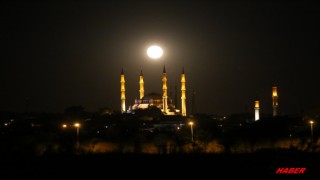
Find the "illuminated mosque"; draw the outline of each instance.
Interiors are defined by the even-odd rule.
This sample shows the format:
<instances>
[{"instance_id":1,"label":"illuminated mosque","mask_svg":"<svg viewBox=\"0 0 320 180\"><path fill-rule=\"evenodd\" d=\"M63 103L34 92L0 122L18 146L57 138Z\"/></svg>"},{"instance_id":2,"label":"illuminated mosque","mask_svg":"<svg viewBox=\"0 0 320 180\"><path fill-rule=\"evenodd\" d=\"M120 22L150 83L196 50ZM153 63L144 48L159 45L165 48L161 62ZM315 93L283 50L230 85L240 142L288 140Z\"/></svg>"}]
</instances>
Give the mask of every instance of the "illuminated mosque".
<instances>
[{"instance_id":1,"label":"illuminated mosque","mask_svg":"<svg viewBox=\"0 0 320 180\"><path fill-rule=\"evenodd\" d=\"M120 94L121 102L121 112L124 113L132 113L136 110L141 109L146 109L150 107L155 107L160 108L164 115L177 115L179 114L186 117L186 79L185 75L184 68L182 69L181 80L181 109L177 109L168 96L167 79L165 66L163 67L162 84L162 94L152 93L145 95L144 86L144 80L142 70L141 70L139 82L140 87L139 91L140 97L135 99L135 100L134 104L127 109L126 108L125 82L125 77L123 69L121 70L120 83L120 88L121 96Z\"/></svg>"},{"instance_id":2,"label":"illuminated mosque","mask_svg":"<svg viewBox=\"0 0 320 180\"><path fill-rule=\"evenodd\" d=\"M163 67L162 84L162 95L154 92L145 95L144 86L144 79L143 74L141 69L139 81L139 94L140 94L139 98L136 98L133 105L126 109L125 78L123 69L121 70L120 81L120 88L121 96L120 94L121 104L121 113L134 113L135 110L143 109L147 109L150 107L156 107L160 109L164 115L178 115L187 116L186 111L186 78L184 68L182 69L181 78L181 109L177 109L176 105L173 104L171 99L168 96L167 79L165 66ZM272 103L273 111L272 113L273 117L278 116L278 95L277 88L275 85L272 89ZM257 99L254 102L254 120L257 121L260 119L260 103Z\"/></svg>"}]
</instances>

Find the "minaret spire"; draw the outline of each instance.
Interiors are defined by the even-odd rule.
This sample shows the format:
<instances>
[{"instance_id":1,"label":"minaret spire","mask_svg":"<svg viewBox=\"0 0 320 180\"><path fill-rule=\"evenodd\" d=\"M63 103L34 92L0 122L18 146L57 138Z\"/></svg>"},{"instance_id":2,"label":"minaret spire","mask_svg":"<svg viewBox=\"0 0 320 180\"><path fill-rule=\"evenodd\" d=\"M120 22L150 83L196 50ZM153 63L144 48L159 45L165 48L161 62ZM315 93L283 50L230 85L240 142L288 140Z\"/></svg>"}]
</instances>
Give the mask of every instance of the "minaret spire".
<instances>
[{"instance_id":1,"label":"minaret spire","mask_svg":"<svg viewBox=\"0 0 320 180\"><path fill-rule=\"evenodd\" d=\"M258 99L257 101L256 99L254 108L255 112L255 121L258 121L260 119L260 115L259 110L260 108Z\"/></svg>"},{"instance_id":2,"label":"minaret spire","mask_svg":"<svg viewBox=\"0 0 320 180\"><path fill-rule=\"evenodd\" d=\"M162 78L163 86L162 85L163 94L162 99L163 97L163 112L166 113L167 113L168 110L167 105L167 98L168 100L167 91L167 82L166 71L165 66L164 64L163 70L163 74Z\"/></svg>"},{"instance_id":3,"label":"minaret spire","mask_svg":"<svg viewBox=\"0 0 320 180\"><path fill-rule=\"evenodd\" d=\"M181 114L182 116L186 116L186 79L185 75L184 68L182 69L181 80Z\"/></svg>"},{"instance_id":4,"label":"minaret spire","mask_svg":"<svg viewBox=\"0 0 320 180\"><path fill-rule=\"evenodd\" d=\"M141 68L140 78L139 82L140 88L139 92L140 94L140 98L141 100L144 96L144 80L142 70Z\"/></svg>"},{"instance_id":5,"label":"minaret spire","mask_svg":"<svg viewBox=\"0 0 320 180\"><path fill-rule=\"evenodd\" d=\"M121 98L120 96L121 100L121 113L124 113L126 111L125 100L125 80L124 71L122 67L121 71L120 82L120 86Z\"/></svg>"},{"instance_id":6,"label":"minaret spire","mask_svg":"<svg viewBox=\"0 0 320 180\"><path fill-rule=\"evenodd\" d=\"M275 86L273 87L272 88L272 99L273 113L273 117L277 116L278 114L278 100L277 87Z\"/></svg>"}]
</instances>

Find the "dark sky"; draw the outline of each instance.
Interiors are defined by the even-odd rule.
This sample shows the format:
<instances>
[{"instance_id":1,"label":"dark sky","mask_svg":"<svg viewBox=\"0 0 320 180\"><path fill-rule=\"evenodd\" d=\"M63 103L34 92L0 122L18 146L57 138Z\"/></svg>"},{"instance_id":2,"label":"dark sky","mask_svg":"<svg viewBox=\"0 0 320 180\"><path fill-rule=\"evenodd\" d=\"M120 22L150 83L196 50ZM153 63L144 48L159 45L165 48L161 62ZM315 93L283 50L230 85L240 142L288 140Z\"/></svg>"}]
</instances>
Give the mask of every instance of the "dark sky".
<instances>
[{"instance_id":1,"label":"dark sky","mask_svg":"<svg viewBox=\"0 0 320 180\"><path fill-rule=\"evenodd\" d=\"M181 68L186 69L188 100L190 104L192 91L196 92L196 112L220 114L228 114L242 112L253 112L253 102L257 97L260 101L262 113L271 113L271 86L278 86L280 112L288 114L298 113L302 110L320 106L319 44L320 40L320 5L301 1L285 2L261 2L257 3L244 1L182 1L178 2L162 1L153 2L149 1L108 1L40 2L15 2L9 1L0 3L1 33L1 56L0 77L1 81L0 111L25 112L26 97L29 101L29 111L42 112L62 112L68 106L81 105L88 111L96 111L102 107L108 107L120 111L120 73L123 66L126 75L127 105L132 105L134 98L139 96L138 81L141 67L145 76L145 93L161 92L162 65L166 64L169 91L174 92L175 83L180 88ZM146 48L153 43L163 46L165 53L164 57L155 62L146 57Z\"/></svg>"}]
</instances>

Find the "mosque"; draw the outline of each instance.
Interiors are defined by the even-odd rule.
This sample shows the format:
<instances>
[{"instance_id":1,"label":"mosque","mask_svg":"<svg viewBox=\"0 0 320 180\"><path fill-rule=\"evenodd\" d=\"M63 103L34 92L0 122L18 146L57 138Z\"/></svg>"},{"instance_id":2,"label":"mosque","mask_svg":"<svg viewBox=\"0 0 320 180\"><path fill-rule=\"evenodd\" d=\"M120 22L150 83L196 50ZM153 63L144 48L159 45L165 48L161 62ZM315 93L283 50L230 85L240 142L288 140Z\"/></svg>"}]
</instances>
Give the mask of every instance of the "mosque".
<instances>
[{"instance_id":1,"label":"mosque","mask_svg":"<svg viewBox=\"0 0 320 180\"><path fill-rule=\"evenodd\" d=\"M141 70L139 83L140 87L139 91L140 97L135 99L135 100L134 104L127 109L126 108L125 81L125 77L123 69L121 70L120 81L120 89L121 95L120 93L121 105L121 112L124 113L132 113L136 110L141 109L146 109L153 106L158 108L162 111L164 115L178 115L187 116L186 111L186 78L184 70L184 68L182 69L181 80L181 109L177 109L168 96L167 79L165 66L163 67L162 84L162 95L157 93L152 92L152 93L145 95L144 86L144 80L142 70Z\"/></svg>"},{"instance_id":2,"label":"mosque","mask_svg":"<svg viewBox=\"0 0 320 180\"><path fill-rule=\"evenodd\" d=\"M164 115L176 115L187 116L186 109L186 78L184 68L182 69L181 78L181 109L179 109L172 103L172 99L168 96L167 79L165 66L163 67L162 84L162 95L154 92L145 95L144 86L144 79L143 74L141 69L139 83L140 87L139 91L140 97L135 99L134 104L127 109L126 110L125 75L122 67L120 78L120 89L121 95L120 93L121 105L121 113L133 113L137 110L142 109L147 109L150 107L156 107L160 109ZM273 117L278 116L278 96L277 87L273 85L272 90L272 97ZM254 103L254 120L257 121L260 119L260 104L257 99Z\"/></svg>"}]
</instances>

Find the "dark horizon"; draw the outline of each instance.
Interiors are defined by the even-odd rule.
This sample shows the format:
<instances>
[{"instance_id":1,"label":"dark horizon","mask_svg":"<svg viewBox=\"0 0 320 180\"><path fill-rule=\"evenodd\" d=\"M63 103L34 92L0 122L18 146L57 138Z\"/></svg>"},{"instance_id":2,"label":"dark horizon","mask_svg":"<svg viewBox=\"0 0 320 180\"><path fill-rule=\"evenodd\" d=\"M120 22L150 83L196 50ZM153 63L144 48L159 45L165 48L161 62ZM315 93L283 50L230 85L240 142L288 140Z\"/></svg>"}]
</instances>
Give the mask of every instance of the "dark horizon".
<instances>
[{"instance_id":1,"label":"dark horizon","mask_svg":"<svg viewBox=\"0 0 320 180\"><path fill-rule=\"evenodd\" d=\"M276 3L268 2L199 1L171 2L124 1L118 2L87 1L73 2L27 2L11 1L2 3L1 8L2 31L1 36L2 53L1 58L1 91L0 112L63 112L66 107L82 105L86 111L97 111L104 106L120 111L120 76L121 68L125 69L127 94L126 105L132 105L139 92L139 75L142 68L145 79L145 93L157 92L161 94L161 85L162 65L166 65L168 85L173 93L176 83L179 91L181 68L185 69L187 81L188 104L187 111L190 112L191 104L191 92L196 91L196 108L199 113L217 114L224 115L243 112L254 113L254 100L260 100L261 113L272 114L271 95L273 86L278 86L279 114L297 114L320 106L318 64L319 55L318 50L320 37L318 23L320 19L320 7L316 4L308 3L303 1L285 2L280 1ZM148 59L145 52L149 44L158 44L164 48L164 57L157 61Z\"/></svg>"}]
</instances>

